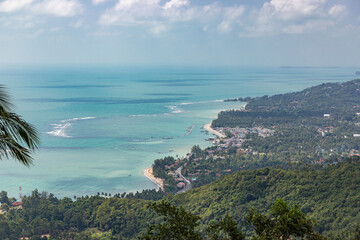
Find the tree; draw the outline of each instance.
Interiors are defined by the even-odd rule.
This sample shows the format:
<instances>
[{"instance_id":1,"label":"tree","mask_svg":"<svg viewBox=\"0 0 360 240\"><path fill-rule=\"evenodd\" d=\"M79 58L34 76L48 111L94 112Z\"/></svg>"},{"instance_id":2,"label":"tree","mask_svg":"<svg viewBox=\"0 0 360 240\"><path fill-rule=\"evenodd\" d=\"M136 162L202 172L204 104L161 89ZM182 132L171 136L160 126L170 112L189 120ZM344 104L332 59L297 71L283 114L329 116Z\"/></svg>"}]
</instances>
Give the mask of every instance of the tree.
<instances>
[{"instance_id":1,"label":"tree","mask_svg":"<svg viewBox=\"0 0 360 240\"><path fill-rule=\"evenodd\" d=\"M1 209L6 212L8 212L10 209L9 205L7 204L9 203L4 203L1 205Z\"/></svg>"},{"instance_id":2,"label":"tree","mask_svg":"<svg viewBox=\"0 0 360 240\"><path fill-rule=\"evenodd\" d=\"M156 239L157 240L200 240L202 239L199 232L195 232L195 228L199 225L198 221L201 218L185 211L182 207L178 208L165 201L163 201L159 203L154 203L149 206L156 211L160 215L164 217L164 222L157 225L149 225L146 234L141 235L139 239L148 240Z\"/></svg>"},{"instance_id":3,"label":"tree","mask_svg":"<svg viewBox=\"0 0 360 240\"><path fill-rule=\"evenodd\" d=\"M0 203L4 203L8 204L10 203L9 199L7 195L7 192L5 191L1 191L0 194Z\"/></svg>"},{"instance_id":4,"label":"tree","mask_svg":"<svg viewBox=\"0 0 360 240\"><path fill-rule=\"evenodd\" d=\"M282 240L292 239L295 237L303 239L316 240L322 240L326 238L317 233L313 231L314 221L308 218L305 213L301 212L300 208L296 205L289 207L288 203L281 199L277 199L275 203L270 209L270 217L259 213L252 209L251 210L247 217L247 224L252 223L255 229L255 236L251 239L258 240L273 240L284 239Z\"/></svg>"},{"instance_id":5,"label":"tree","mask_svg":"<svg viewBox=\"0 0 360 240\"><path fill-rule=\"evenodd\" d=\"M200 154L202 150L201 149L199 146L200 145L194 145L191 149L191 153Z\"/></svg>"},{"instance_id":6,"label":"tree","mask_svg":"<svg viewBox=\"0 0 360 240\"><path fill-rule=\"evenodd\" d=\"M31 154L38 148L39 140L38 134L36 128L32 125L23 120L22 117L13 112L13 104L11 103L10 98L4 87L0 85L0 159L7 158L11 157L17 160L26 166L31 165L33 160Z\"/></svg>"},{"instance_id":7,"label":"tree","mask_svg":"<svg viewBox=\"0 0 360 240\"><path fill-rule=\"evenodd\" d=\"M156 225L149 225L146 234L141 235L138 239L147 240L196 240L200 240L204 239L196 229L199 225L200 217L187 212L183 207L178 208L165 201L158 203L154 203L149 206L164 218L164 222ZM246 235L237 229L237 223L231 217L227 216L218 223L212 224L205 229L209 237L205 239L216 240L244 240Z\"/></svg>"},{"instance_id":8,"label":"tree","mask_svg":"<svg viewBox=\"0 0 360 240\"><path fill-rule=\"evenodd\" d=\"M225 216L219 223L215 224L210 224L210 225L206 230L211 240L221 240L219 239L228 240L244 240L246 235L242 232L238 230L236 221L234 220L229 216ZM221 234L226 236L224 238L220 238Z\"/></svg>"}]
</instances>

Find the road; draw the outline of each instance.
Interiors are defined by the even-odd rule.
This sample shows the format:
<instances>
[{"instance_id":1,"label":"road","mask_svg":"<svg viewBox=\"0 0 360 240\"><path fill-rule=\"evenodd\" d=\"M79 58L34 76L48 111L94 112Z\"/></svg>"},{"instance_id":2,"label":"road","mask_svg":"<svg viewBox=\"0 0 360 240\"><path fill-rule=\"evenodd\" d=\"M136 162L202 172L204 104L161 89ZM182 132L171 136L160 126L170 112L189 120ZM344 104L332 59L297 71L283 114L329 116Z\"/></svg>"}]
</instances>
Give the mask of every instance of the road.
<instances>
[{"instance_id":1,"label":"road","mask_svg":"<svg viewBox=\"0 0 360 240\"><path fill-rule=\"evenodd\" d=\"M183 179L183 180L185 184L184 188L176 193L182 193L190 189L191 189L191 183L188 179L183 176L181 172L182 170L182 166L178 168L175 172L175 173L179 179L180 178Z\"/></svg>"}]
</instances>

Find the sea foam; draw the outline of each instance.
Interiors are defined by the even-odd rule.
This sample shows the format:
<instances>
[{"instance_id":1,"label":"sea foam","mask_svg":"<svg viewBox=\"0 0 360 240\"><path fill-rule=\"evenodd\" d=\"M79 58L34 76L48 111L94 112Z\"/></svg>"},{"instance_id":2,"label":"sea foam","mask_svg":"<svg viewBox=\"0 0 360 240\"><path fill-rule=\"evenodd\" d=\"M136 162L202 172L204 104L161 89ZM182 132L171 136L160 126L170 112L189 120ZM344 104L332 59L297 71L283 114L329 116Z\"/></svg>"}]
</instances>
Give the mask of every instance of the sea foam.
<instances>
[{"instance_id":1,"label":"sea foam","mask_svg":"<svg viewBox=\"0 0 360 240\"><path fill-rule=\"evenodd\" d=\"M66 132L66 128L67 130L70 126L71 128L71 122L79 121L84 120L94 119L97 117L84 117L82 118L76 118L61 120L60 123L56 124L50 124L55 127L53 127L52 131L46 132L48 134L53 136L67 138L71 138L72 136L67 135Z\"/></svg>"},{"instance_id":2,"label":"sea foam","mask_svg":"<svg viewBox=\"0 0 360 240\"><path fill-rule=\"evenodd\" d=\"M177 106L166 106L171 112L171 113L175 114L184 112Z\"/></svg>"}]
</instances>

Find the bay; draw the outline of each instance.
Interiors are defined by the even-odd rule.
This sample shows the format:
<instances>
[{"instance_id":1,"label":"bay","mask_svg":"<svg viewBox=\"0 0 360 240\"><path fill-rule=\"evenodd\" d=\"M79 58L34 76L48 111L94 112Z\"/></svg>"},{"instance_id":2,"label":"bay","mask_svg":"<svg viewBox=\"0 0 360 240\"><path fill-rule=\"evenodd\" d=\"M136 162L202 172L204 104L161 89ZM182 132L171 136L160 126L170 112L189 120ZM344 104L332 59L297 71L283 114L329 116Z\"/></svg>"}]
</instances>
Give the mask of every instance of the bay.
<instances>
[{"instance_id":1,"label":"bay","mask_svg":"<svg viewBox=\"0 0 360 240\"><path fill-rule=\"evenodd\" d=\"M23 194L28 195L36 188L42 191L54 193L57 197L94 195L98 192L117 193L135 191L157 187L143 175L143 170L151 165L155 159L167 156L183 156L196 144L206 148L210 143L203 140L209 137L201 127L215 118L220 110L241 108L244 103L234 102L222 102L223 99L238 97L270 95L296 91L325 82L343 82L355 78L355 68L305 68L251 67L246 68L224 67L108 67L100 66L78 67L40 67L18 66L0 69L0 83L5 85L10 92L17 107L15 111L38 128L41 136L41 146L34 156L34 165L28 168L13 160L3 159L0 163L0 189L8 192L10 196L17 197L21 185Z\"/></svg>"}]
</instances>

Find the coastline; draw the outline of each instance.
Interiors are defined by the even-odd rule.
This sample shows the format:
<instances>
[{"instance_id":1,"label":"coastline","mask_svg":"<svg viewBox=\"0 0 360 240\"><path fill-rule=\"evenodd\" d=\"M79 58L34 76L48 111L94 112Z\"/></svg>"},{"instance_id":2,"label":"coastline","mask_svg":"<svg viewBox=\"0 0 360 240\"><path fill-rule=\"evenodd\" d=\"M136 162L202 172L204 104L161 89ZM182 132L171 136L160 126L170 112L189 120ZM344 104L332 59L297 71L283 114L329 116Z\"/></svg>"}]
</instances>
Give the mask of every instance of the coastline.
<instances>
[{"instance_id":1,"label":"coastline","mask_svg":"<svg viewBox=\"0 0 360 240\"><path fill-rule=\"evenodd\" d=\"M226 135L223 134L217 131L211 127L212 122L209 123L204 125L203 128L205 130L219 137L220 138L226 138ZM236 110L241 111L245 109L247 104L245 101L243 106L242 106L238 109L233 109ZM225 110L221 110L219 111L223 111Z\"/></svg>"},{"instance_id":2,"label":"coastline","mask_svg":"<svg viewBox=\"0 0 360 240\"><path fill-rule=\"evenodd\" d=\"M160 189L163 191L164 191L164 180L160 178L155 177L153 174L153 168L151 167L147 168L143 171L143 173L149 180L153 182L158 186L157 190Z\"/></svg>"},{"instance_id":3,"label":"coastline","mask_svg":"<svg viewBox=\"0 0 360 240\"><path fill-rule=\"evenodd\" d=\"M217 131L212 128L211 127L211 123L207 124L206 123L203 127L205 130L216 135L217 136L221 138L225 138L226 136L223 134Z\"/></svg>"},{"instance_id":4,"label":"coastline","mask_svg":"<svg viewBox=\"0 0 360 240\"><path fill-rule=\"evenodd\" d=\"M163 191L164 191L164 179L158 178L153 175L153 168L151 167L147 168L143 171L144 176L157 185L157 190L160 189ZM221 139L222 138L226 138L226 135L223 134L217 131L211 127L212 122L209 123L204 125L203 126L202 128L208 132L209 132L215 135ZM240 110L245 109L247 103L246 103L237 110ZM224 110L220 110L218 111L222 111Z\"/></svg>"}]
</instances>

